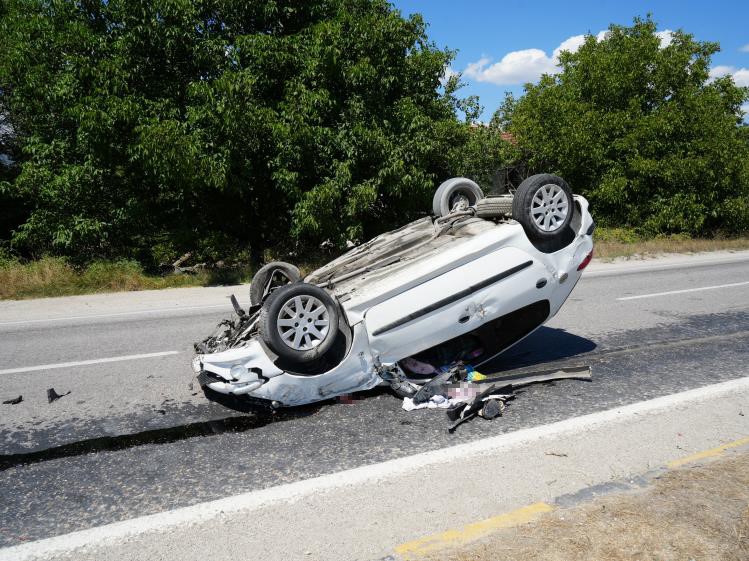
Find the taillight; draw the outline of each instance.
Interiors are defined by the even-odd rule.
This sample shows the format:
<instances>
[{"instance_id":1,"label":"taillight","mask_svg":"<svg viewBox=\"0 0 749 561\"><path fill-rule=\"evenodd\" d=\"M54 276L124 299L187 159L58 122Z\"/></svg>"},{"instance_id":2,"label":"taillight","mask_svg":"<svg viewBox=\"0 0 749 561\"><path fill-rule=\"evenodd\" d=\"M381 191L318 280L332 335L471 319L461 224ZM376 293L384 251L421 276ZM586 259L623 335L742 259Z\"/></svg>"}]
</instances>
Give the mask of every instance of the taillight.
<instances>
[{"instance_id":1,"label":"taillight","mask_svg":"<svg viewBox=\"0 0 749 561\"><path fill-rule=\"evenodd\" d=\"M577 269L578 271L582 271L591 261L593 257L593 251L592 249L580 264Z\"/></svg>"}]
</instances>

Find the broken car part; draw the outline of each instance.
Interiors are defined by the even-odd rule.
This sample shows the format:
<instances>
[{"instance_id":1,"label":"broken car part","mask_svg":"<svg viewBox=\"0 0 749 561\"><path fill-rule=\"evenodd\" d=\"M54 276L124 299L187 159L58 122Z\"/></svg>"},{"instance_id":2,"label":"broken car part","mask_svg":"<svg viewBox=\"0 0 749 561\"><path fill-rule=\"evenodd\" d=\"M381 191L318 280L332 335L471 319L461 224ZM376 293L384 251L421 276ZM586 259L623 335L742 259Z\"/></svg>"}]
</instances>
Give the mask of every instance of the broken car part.
<instances>
[{"instance_id":1,"label":"broken car part","mask_svg":"<svg viewBox=\"0 0 749 561\"><path fill-rule=\"evenodd\" d=\"M48 390L47 388L47 393L48 403L51 403L71 393L71 391L69 391L63 394L58 394L55 390L54 388L49 388Z\"/></svg>"}]
</instances>

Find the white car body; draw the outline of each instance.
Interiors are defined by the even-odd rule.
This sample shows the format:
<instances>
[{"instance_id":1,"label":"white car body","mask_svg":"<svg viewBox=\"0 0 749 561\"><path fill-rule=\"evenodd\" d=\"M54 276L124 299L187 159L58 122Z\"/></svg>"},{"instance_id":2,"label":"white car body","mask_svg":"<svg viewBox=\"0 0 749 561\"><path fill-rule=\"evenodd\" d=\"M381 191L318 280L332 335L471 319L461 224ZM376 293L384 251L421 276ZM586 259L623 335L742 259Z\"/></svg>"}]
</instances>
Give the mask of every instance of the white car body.
<instances>
[{"instance_id":1,"label":"white car body","mask_svg":"<svg viewBox=\"0 0 749 561\"><path fill-rule=\"evenodd\" d=\"M492 222L475 218L465 234L432 247L426 245L423 254L326 288L338 300L346 323L350 328L350 341L344 357L337 365L322 373L300 374L284 370L257 335L239 346L211 354L198 354L193 361L193 369L202 375L201 384L218 393L270 401L277 407L300 405L372 388L384 382L379 373L381 368L478 328L483 324L541 302L542 315L533 324L531 332L554 316L566 300L582 274L579 268L592 252L593 221L585 198L575 195L576 214L572 224L573 238L566 246L552 253L543 253L529 240L522 226L516 221ZM361 248L357 248L307 277L306 282L324 280L326 270L335 270L337 264L367 251L381 236ZM409 226L426 229L429 223L418 221ZM530 333L521 333L518 338L507 343L509 347Z\"/></svg>"}]
</instances>

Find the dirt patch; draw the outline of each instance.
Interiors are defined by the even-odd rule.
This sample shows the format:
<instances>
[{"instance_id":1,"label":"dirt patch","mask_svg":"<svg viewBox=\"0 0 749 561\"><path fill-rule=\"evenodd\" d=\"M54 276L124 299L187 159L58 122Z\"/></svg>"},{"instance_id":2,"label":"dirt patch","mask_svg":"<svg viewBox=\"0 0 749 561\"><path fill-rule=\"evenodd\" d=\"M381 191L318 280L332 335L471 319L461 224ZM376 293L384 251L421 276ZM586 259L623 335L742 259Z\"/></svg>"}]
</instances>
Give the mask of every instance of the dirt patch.
<instances>
[{"instance_id":1,"label":"dirt patch","mask_svg":"<svg viewBox=\"0 0 749 561\"><path fill-rule=\"evenodd\" d=\"M531 523L500 531L472 547L428 557L446 561L494 561L507 558L516 561L620 560L697 561L749 561L749 451L697 466L691 466L663 474L642 490L606 496L580 506L556 510Z\"/></svg>"}]
</instances>

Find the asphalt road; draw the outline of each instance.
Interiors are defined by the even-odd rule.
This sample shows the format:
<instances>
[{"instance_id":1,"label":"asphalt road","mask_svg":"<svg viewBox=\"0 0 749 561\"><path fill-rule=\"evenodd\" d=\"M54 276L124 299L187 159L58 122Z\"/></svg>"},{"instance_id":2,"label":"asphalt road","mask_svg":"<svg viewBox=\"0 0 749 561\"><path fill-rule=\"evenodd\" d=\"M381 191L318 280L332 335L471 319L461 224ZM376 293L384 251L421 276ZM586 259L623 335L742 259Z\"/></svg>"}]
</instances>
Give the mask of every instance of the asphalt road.
<instances>
[{"instance_id":1,"label":"asphalt road","mask_svg":"<svg viewBox=\"0 0 749 561\"><path fill-rule=\"evenodd\" d=\"M215 305L128 315L127 309L85 317L3 321L0 315L0 399L24 396L19 405L0 405L0 453L7 469L0 471L0 545L9 545L324 474L582 415L747 375L746 359L749 348L749 283L749 257L729 263L687 263L662 270L608 267L586 273L559 315L532 336L482 369L485 374L520 368L548 368L559 365L592 365L593 382L568 381L529 387L510 405L503 418L492 422L476 420L448 436L444 414L435 411L403 412L398 400L385 391L372 391L350 404L330 402L282 413L272 418L246 416L208 402L191 382L191 343L203 337L224 314ZM45 390L53 387L59 393L72 392L49 404ZM122 357L121 361L63 365ZM22 452L34 463L16 465Z\"/></svg>"}]
</instances>

